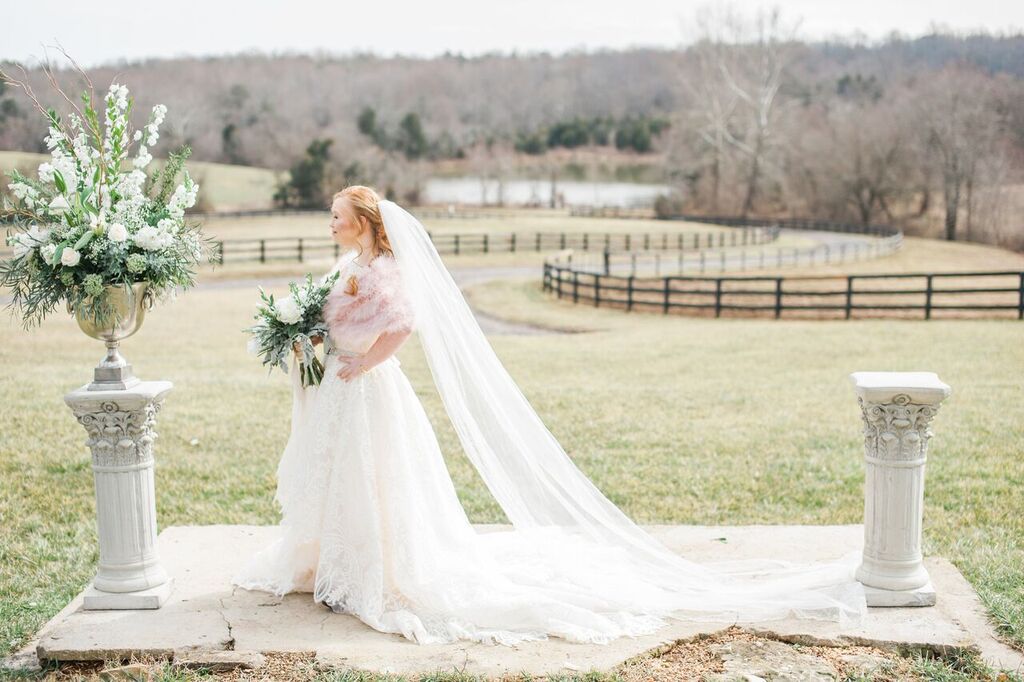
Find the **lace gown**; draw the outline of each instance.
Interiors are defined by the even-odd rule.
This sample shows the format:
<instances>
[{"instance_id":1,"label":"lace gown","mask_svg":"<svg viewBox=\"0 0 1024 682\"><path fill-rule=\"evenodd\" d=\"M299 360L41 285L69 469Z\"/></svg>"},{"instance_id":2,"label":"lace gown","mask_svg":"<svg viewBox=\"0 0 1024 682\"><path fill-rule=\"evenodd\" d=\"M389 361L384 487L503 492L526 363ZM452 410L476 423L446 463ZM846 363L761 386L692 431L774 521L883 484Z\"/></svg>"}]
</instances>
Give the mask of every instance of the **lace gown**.
<instances>
[{"instance_id":1,"label":"lace gown","mask_svg":"<svg viewBox=\"0 0 1024 682\"><path fill-rule=\"evenodd\" d=\"M415 329L411 307L401 294L396 260L383 254L364 267L351 260L343 269L324 311L337 352L328 355L321 386L302 389L292 371L295 404L291 434L278 467L276 500L282 507L279 538L251 558L232 580L233 585L278 594L309 592L336 611L352 614L379 631L399 634L419 644L472 640L510 645L555 635L574 642L607 642L621 636L654 633L680 604L700 603L700 589L717 589L713 581L685 595L636 577L644 574L628 550L591 542L548 528L477 533L460 504L428 416L394 355L348 383L336 376L344 356L366 353L381 332ZM857 598L848 591L859 587L848 577L855 566L832 565L815 575L802 574L798 586L782 584L772 615L782 617L800 609L800 590L815 588L835 594L838 614ZM353 274L360 280L356 297L345 292L346 279ZM731 623L737 613L717 614Z\"/></svg>"}]
</instances>

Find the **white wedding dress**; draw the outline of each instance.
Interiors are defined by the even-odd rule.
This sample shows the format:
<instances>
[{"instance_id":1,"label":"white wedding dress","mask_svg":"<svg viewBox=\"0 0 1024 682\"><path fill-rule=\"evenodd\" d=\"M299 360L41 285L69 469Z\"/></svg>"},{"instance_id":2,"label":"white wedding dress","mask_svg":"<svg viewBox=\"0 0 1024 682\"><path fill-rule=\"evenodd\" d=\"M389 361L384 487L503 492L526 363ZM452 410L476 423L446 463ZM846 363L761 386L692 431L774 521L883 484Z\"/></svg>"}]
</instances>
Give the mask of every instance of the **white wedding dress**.
<instances>
[{"instance_id":1,"label":"white wedding dress","mask_svg":"<svg viewBox=\"0 0 1024 682\"><path fill-rule=\"evenodd\" d=\"M803 565L772 561L701 565L676 555L630 521L575 467L483 345L483 336L451 281L421 279L440 262L417 220L392 202L381 202L395 258L383 254L364 267L344 256L337 266L342 273L326 309L337 350L328 355L322 385L303 389L292 371L294 402L290 437L279 464L276 500L282 508L279 538L252 557L231 581L237 586L274 593L307 592L336 611L351 614L381 632L399 634L421 645L463 639L508 645L555 636L576 642L600 642L654 632L671 619L728 622L758 621L793 616L855 623L867 612L863 589L853 576L859 554L856 550L834 561ZM364 353L381 330L417 329L437 385L466 452L514 525L510 531L477 532L460 504L431 424L396 355L348 382L335 376L345 356ZM361 299L337 292L351 274L360 279Z\"/></svg>"}]
</instances>

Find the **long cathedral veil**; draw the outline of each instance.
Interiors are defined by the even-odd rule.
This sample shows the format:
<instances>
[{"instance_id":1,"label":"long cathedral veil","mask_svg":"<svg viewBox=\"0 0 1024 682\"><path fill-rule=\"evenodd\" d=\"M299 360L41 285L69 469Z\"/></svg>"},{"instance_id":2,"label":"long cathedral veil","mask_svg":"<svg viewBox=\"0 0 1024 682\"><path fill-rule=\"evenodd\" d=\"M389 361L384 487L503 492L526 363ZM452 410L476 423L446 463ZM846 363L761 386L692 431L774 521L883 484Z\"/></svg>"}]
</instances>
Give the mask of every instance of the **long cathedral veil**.
<instances>
[{"instance_id":1,"label":"long cathedral veil","mask_svg":"<svg viewBox=\"0 0 1024 682\"><path fill-rule=\"evenodd\" d=\"M853 578L860 554L856 549L835 560L803 564L777 560L747 560L699 564L679 556L632 521L604 495L574 463L548 429L499 360L420 220L395 203L384 199L378 205L399 269L402 287L413 308L416 330L437 389L464 451L514 527L507 539L510 547L520 543L549 548L554 571L581 584L600 584L607 569L616 593L607 597L641 613L687 620L741 622L771 620L790 616L837 621L844 625L858 622L867 612L863 586ZM302 388L295 372L292 378L294 393L292 428L293 439L305 426L317 387ZM346 252L330 272L343 267L356 253ZM571 556L558 549L572 546Z\"/></svg>"},{"instance_id":2,"label":"long cathedral veil","mask_svg":"<svg viewBox=\"0 0 1024 682\"><path fill-rule=\"evenodd\" d=\"M867 609L862 585L853 578L860 551L855 550L834 561L805 564L767 560L699 564L679 556L631 520L603 494L574 463L548 429L499 360L420 220L391 200L379 202L385 229L399 266L403 287L414 308L418 335L436 387L465 452L516 530L543 528L582 537L600 545L626 549L640 580L692 597L678 600L702 619L717 613L739 620L773 619L793 615L850 622L862 618Z\"/></svg>"}]
</instances>

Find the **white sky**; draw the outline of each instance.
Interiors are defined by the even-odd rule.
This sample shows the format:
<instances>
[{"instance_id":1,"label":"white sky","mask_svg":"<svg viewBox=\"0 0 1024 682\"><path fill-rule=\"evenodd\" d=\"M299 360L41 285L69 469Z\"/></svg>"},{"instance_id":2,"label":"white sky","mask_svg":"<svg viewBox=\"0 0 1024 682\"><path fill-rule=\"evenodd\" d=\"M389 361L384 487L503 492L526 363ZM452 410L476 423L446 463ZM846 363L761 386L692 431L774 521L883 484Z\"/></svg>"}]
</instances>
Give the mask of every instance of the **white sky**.
<instances>
[{"instance_id":1,"label":"white sky","mask_svg":"<svg viewBox=\"0 0 1024 682\"><path fill-rule=\"evenodd\" d=\"M36 0L9 4L0 11L0 58L33 63L44 55L43 46L63 45L85 67L123 58L229 54L252 50L267 52L312 52L320 49L344 55L357 49L382 55L435 56L447 50L472 55L490 51L549 52L559 54L572 49L624 48L636 46L674 47L688 40L687 30L703 0L432 0L398 2L394 0L314 0L226 2L190 0L156 3L123 0L75 1ZM778 0L784 19L801 21L802 37L811 39L857 35L876 41L894 30L913 38L935 27L958 32L982 29L1001 34L1018 33L1024 29L1024 1L1010 0ZM733 7L749 13L765 3L740 0ZM63 65L60 53L50 49L51 58Z\"/></svg>"}]
</instances>

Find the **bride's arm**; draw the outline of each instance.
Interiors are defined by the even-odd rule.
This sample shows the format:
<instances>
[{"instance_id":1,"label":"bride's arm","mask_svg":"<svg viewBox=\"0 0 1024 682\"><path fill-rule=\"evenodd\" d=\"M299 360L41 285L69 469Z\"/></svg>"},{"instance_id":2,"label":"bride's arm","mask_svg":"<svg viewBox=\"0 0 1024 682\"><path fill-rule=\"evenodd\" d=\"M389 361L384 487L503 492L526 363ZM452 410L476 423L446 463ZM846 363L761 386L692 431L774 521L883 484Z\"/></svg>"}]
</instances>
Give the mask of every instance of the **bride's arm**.
<instances>
[{"instance_id":1,"label":"bride's arm","mask_svg":"<svg viewBox=\"0 0 1024 682\"><path fill-rule=\"evenodd\" d=\"M388 331L381 334L373 345L363 357L350 360L337 372L338 376L346 381L356 376L363 371L368 371L394 354L404 343L411 334L413 330L400 330L396 331Z\"/></svg>"}]
</instances>

